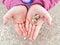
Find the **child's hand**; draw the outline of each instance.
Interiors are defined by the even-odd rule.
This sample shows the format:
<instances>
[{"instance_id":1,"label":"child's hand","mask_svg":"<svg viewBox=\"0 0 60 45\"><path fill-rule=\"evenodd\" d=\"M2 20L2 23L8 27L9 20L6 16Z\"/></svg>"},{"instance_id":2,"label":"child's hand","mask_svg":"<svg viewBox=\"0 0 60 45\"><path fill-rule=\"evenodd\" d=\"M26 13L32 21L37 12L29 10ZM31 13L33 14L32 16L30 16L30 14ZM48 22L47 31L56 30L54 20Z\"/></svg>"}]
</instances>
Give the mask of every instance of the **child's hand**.
<instances>
[{"instance_id":1,"label":"child's hand","mask_svg":"<svg viewBox=\"0 0 60 45\"><path fill-rule=\"evenodd\" d=\"M8 24L6 23L10 20L8 19L12 19L13 23L15 29L19 35L25 35L26 33L24 25L26 24L24 24L26 19L27 8L25 6L19 5L21 6L16 6L11 9L7 12L3 18L3 23L6 24Z\"/></svg>"},{"instance_id":2,"label":"child's hand","mask_svg":"<svg viewBox=\"0 0 60 45\"><path fill-rule=\"evenodd\" d=\"M26 29L28 32L28 33L27 37L31 40L35 40L39 32L41 27L44 22L47 22L48 25L51 25L52 18L51 18L49 13L41 6L37 4L36 5L32 5L29 10L27 15L26 22Z\"/></svg>"},{"instance_id":3,"label":"child's hand","mask_svg":"<svg viewBox=\"0 0 60 45\"><path fill-rule=\"evenodd\" d=\"M43 7L39 5L35 5L31 6L29 10L28 11L28 15L27 12L27 8L25 6L19 5L21 6L16 6L9 10L5 15L3 19L3 23L6 24L7 24L8 20L11 18L12 18L13 24L16 31L19 35L21 35L26 36L27 33L27 36L30 40L35 40L37 36L42 25L45 21L48 23L49 26L51 23L51 18L49 14ZM25 25L25 21L26 23L26 28ZM26 18L26 16L27 16L27 17Z\"/></svg>"}]
</instances>

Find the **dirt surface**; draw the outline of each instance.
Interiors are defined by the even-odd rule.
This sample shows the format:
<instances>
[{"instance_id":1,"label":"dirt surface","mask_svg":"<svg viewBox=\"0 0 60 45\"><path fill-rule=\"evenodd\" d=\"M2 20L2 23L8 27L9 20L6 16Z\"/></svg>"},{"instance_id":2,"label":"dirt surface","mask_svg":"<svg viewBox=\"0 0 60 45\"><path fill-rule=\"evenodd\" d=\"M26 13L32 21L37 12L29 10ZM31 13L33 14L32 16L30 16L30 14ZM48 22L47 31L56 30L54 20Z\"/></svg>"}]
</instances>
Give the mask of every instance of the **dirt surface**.
<instances>
[{"instance_id":1,"label":"dirt surface","mask_svg":"<svg viewBox=\"0 0 60 45\"><path fill-rule=\"evenodd\" d=\"M4 25L3 24L3 18L4 14L8 11L0 2L0 45L60 45L60 1L56 6L52 8L49 12L51 15L53 19L52 24L53 25L49 26L46 24L43 25L41 30L40 31L40 32L36 40L34 41L30 41L27 39L23 39L25 38L18 35L17 34L13 28L13 26L10 20L9 22L6 26Z\"/></svg>"}]
</instances>

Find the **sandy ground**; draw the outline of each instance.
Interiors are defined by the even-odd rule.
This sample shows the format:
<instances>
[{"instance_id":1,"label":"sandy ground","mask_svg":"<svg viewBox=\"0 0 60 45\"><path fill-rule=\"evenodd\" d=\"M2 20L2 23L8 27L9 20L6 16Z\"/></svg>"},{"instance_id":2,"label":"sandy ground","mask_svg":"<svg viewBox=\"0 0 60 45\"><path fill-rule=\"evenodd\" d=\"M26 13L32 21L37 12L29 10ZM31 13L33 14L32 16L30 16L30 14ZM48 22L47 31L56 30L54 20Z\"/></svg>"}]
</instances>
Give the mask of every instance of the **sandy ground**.
<instances>
[{"instance_id":1,"label":"sandy ground","mask_svg":"<svg viewBox=\"0 0 60 45\"><path fill-rule=\"evenodd\" d=\"M13 26L11 22L10 22L6 25L7 26L3 25L2 21L4 20L2 19L4 15L7 11L7 10L1 3L0 6L0 45L60 45L60 1L56 6L52 8L49 12L51 15L53 19L52 24L50 27L46 24L43 25L41 30L40 31L40 32L36 40L34 41L33 42L28 40L29 39L24 39L24 38L18 35L17 34L13 28Z\"/></svg>"}]
</instances>

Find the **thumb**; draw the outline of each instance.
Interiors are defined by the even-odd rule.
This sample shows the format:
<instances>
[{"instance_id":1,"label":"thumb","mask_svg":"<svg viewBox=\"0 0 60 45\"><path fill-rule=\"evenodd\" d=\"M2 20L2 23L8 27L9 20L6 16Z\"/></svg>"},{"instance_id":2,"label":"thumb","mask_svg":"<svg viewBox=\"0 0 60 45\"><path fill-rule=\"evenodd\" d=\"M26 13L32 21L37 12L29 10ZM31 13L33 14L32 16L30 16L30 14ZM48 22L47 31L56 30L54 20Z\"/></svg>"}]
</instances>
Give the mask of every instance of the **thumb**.
<instances>
[{"instance_id":1,"label":"thumb","mask_svg":"<svg viewBox=\"0 0 60 45\"><path fill-rule=\"evenodd\" d=\"M46 21L48 25L51 25L52 19L52 18L49 13L46 13L45 16Z\"/></svg>"},{"instance_id":2,"label":"thumb","mask_svg":"<svg viewBox=\"0 0 60 45\"><path fill-rule=\"evenodd\" d=\"M3 24L5 24L5 26L8 22L8 21L12 16L11 12L9 11L8 11L3 18Z\"/></svg>"}]
</instances>

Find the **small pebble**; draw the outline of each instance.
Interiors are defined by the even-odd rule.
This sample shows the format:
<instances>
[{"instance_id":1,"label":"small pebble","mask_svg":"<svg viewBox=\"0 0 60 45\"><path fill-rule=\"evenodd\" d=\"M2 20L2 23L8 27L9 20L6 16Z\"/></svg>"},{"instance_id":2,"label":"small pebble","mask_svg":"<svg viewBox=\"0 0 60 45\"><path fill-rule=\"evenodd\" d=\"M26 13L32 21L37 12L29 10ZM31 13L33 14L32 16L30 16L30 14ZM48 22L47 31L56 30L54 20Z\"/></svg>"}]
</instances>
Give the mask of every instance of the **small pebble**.
<instances>
[{"instance_id":1,"label":"small pebble","mask_svg":"<svg viewBox=\"0 0 60 45\"><path fill-rule=\"evenodd\" d=\"M36 19L32 19L32 21L34 24L37 20Z\"/></svg>"},{"instance_id":2,"label":"small pebble","mask_svg":"<svg viewBox=\"0 0 60 45\"><path fill-rule=\"evenodd\" d=\"M26 37L24 37L24 40L26 40Z\"/></svg>"}]
</instances>

